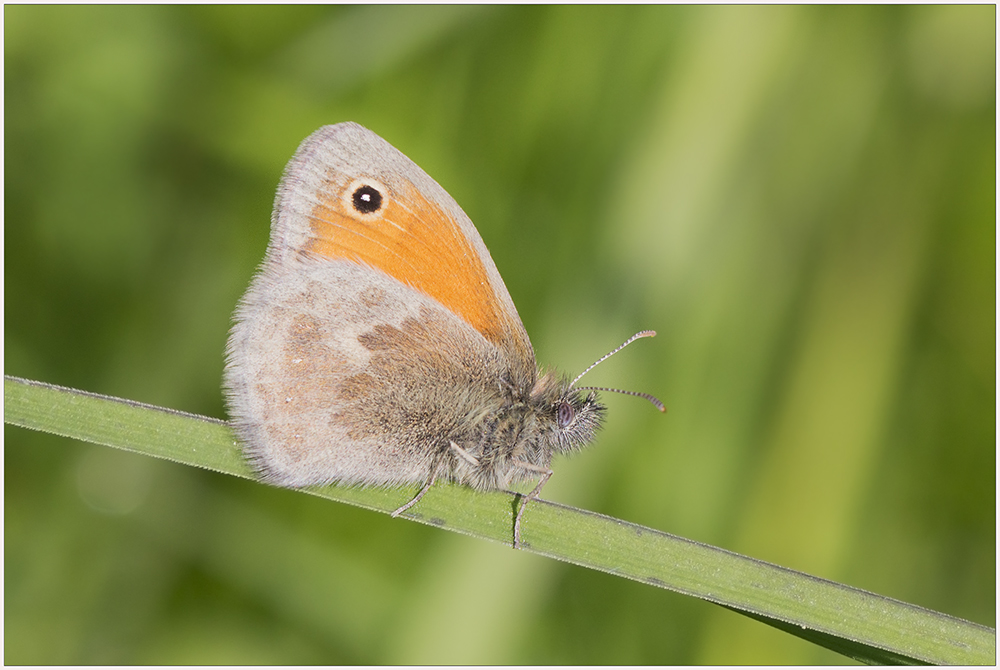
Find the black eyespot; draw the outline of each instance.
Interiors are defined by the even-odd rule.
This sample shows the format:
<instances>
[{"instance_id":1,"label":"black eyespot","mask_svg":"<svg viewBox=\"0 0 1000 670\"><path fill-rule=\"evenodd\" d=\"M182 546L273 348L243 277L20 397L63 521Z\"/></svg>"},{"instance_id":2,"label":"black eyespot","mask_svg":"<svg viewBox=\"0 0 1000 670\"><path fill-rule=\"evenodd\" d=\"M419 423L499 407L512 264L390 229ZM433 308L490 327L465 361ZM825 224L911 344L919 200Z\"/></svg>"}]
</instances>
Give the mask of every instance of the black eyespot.
<instances>
[{"instance_id":1,"label":"black eyespot","mask_svg":"<svg viewBox=\"0 0 1000 670\"><path fill-rule=\"evenodd\" d=\"M355 190L352 196L353 207L360 213L369 214L377 211L382 207L383 198L382 194L375 188L369 185L362 185Z\"/></svg>"},{"instance_id":2,"label":"black eyespot","mask_svg":"<svg viewBox=\"0 0 1000 670\"><path fill-rule=\"evenodd\" d=\"M575 415L575 411L570 403L563 401L557 406L557 422L560 429L566 428L572 421Z\"/></svg>"}]
</instances>

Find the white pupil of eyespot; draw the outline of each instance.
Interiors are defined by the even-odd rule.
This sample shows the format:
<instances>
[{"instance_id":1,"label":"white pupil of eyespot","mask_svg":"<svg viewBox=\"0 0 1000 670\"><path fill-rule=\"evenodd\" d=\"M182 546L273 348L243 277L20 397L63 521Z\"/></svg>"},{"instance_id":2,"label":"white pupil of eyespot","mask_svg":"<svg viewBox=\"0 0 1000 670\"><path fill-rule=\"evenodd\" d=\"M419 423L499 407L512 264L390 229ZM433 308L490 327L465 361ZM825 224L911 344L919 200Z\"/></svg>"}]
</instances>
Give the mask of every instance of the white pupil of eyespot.
<instances>
[{"instance_id":1,"label":"white pupil of eyespot","mask_svg":"<svg viewBox=\"0 0 1000 670\"><path fill-rule=\"evenodd\" d=\"M371 200L371 195L367 193L363 193L362 195L361 193L361 199L366 202L370 202Z\"/></svg>"}]
</instances>

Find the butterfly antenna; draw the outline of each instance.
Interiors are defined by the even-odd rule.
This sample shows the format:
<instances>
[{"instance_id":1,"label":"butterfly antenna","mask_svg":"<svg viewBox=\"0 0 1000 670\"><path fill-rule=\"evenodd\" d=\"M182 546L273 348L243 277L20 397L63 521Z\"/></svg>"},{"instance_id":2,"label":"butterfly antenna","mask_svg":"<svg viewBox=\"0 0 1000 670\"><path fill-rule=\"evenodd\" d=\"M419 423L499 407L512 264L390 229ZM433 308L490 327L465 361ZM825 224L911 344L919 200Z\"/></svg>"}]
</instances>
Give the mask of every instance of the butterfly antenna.
<instances>
[{"instance_id":1,"label":"butterfly antenna","mask_svg":"<svg viewBox=\"0 0 1000 670\"><path fill-rule=\"evenodd\" d=\"M639 397L643 398L649 401L661 412L666 412L666 406L657 398L650 394L605 387L580 387L574 390L593 390L611 392Z\"/></svg>"},{"instance_id":2,"label":"butterfly antenna","mask_svg":"<svg viewBox=\"0 0 1000 670\"><path fill-rule=\"evenodd\" d=\"M652 337L656 335L655 331L647 330L635 334L619 346L596 361L575 378L569 386L570 390L574 388L576 383L586 374L595 367L613 355L617 353L636 340L641 338ZM604 387L581 387L575 390L592 390L612 392L644 398L651 402L659 411L664 412L666 411L664 404L657 398L649 394Z\"/></svg>"}]
</instances>

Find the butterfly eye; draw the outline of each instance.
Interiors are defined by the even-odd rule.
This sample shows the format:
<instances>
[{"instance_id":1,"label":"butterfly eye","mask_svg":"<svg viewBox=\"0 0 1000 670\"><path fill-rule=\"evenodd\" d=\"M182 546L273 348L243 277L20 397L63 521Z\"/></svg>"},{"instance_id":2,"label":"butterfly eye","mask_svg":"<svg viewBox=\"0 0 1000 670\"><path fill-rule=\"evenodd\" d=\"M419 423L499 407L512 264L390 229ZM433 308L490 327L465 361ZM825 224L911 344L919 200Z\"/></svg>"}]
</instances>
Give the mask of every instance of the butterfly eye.
<instances>
[{"instance_id":1,"label":"butterfly eye","mask_svg":"<svg viewBox=\"0 0 1000 670\"><path fill-rule=\"evenodd\" d=\"M377 211L382 207L383 197L381 193L373 186L367 184L357 187L354 191L352 197L352 201L354 209L362 214L370 214Z\"/></svg>"},{"instance_id":2,"label":"butterfly eye","mask_svg":"<svg viewBox=\"0 0 1000 670\"><path fill-rule=\"evenodd\" d=\"M557 410L557 422L560 429L566 428L572 421L575 415L575 411L570 403L564 401L559 404Z\"/></svg>"}]
</instances>

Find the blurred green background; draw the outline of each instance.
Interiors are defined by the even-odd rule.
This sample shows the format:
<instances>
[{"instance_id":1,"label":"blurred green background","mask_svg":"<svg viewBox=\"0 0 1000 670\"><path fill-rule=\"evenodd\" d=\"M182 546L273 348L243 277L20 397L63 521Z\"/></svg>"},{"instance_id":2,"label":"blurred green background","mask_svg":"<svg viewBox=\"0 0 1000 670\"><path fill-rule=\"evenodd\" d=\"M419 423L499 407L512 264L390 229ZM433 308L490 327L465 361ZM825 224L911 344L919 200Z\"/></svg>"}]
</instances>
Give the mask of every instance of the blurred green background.
<instances>
[{"instance_id":1,"label":"blurred green background","mask_svg":"<svg viewBox=\"0 0 1000 670\"><path fill-rule=\"evenodd\" d=\"M220 381L230 314L264 252L274 187L298 143L320 125L354 119L386 138L446 187L476 223L510 289L541 362L575 373L640 328L659 331L594 370L586 381L655 393L670 407L665 417L634 398L610 396L607 429L587 452L557 462L546 498L599 511L995 627L996 606L995 309L995 7L55 7L6 6L5 16L5 373L224 418ZM5 662L14 664L391 663L808 663L846 660L708 603L366 511L88 444L5 427Z\"/></svg>"}]
</instances>

